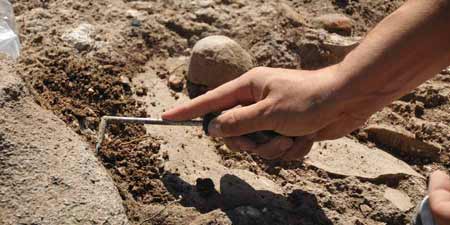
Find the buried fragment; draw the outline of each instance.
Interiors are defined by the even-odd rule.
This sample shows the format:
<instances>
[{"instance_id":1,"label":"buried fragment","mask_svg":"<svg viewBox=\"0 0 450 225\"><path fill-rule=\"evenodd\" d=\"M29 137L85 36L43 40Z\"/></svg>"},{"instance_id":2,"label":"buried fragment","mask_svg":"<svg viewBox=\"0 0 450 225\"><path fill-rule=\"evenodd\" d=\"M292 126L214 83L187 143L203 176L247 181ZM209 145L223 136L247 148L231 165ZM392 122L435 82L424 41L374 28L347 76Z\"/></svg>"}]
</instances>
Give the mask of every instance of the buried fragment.
<instances>
[{"instance_id":1,"label":"buried fragment","mask_svg":"<svg viewBox=\"0 0 450 225\"><path fill-rule=\"evenodd\" d=\"M384 178L395 178L403 176L408 176L423 177L408 165L404 162L381 150L376 148L370 148L355 141L348 138L342 138L336 140L319 142L314 145L305 162L310 165L326 171L330 173L345 176L353 176L366 179L374 180Z\"/></svg>"},{"instance_id":2,"label":"buried fragment","mask_svg":"<svg viewBox=\"0 0 450 225\"><path fill-rule=\"evenodd\" d=\"M373 141L377 144L393 149L397 150L404 154L415 157L424 158L428 158L432 160L438 160L440 155L441 148L437 145L430 143L425 142L415 138L414 134L400 127L391 125L372 125L364 129L368 134L369 139Z\"/></svg>"}]
</instances>

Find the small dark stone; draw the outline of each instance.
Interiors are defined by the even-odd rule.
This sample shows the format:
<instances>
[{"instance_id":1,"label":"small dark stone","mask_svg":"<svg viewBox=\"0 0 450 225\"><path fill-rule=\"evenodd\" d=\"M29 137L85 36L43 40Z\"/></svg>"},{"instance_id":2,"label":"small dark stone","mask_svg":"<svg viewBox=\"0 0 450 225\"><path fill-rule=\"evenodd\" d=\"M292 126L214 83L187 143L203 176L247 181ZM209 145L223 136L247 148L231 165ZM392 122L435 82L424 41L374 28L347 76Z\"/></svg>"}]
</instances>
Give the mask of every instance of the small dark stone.
<instances>
[{"instance_id":1,"label":"small dark stone","mask_svg":"<svg viewBox=\"0 0 450 225\"><path fill-rule=\"evenodd\" d=\"M131 25L134 27L140 27L141 25L141 21L137 19L133 19L131 22Z\"/></svg>"}]
</instances>

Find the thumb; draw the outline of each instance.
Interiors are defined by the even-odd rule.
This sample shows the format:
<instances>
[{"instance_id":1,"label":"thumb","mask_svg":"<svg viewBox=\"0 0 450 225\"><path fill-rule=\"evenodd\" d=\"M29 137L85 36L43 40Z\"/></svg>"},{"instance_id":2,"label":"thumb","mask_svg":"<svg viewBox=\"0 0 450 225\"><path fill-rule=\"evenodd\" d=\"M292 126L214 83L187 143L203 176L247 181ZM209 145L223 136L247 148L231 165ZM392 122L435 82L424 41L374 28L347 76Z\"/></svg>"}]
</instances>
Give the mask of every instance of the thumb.
<instances>
[{"instance_id":1,"label":"thumb","mask_svg":"<svg viewBox=\"0 0 450 225\"><path fill-rule=\"evenodd\" d=\"M439 224L450 224L450 178L445 172L437 171L432 174L430 178L429 193L430 206L433 214L438 225Z\"/></svg>"},{"instance_id":2,"label":"thumb","mask_svg":"<svg viewBox=\"0 0 450 225\"><path fill-rule=\"evenodd\" d=\"M273 125L272 121L268 118L269 116L267 112L271 105L270 101L266 99L251 105L239 108L232 109L227 111L211 121L208 127L208 132L211 136L216 137L225 137L240 136L246 134L252 133L258 131L269 130L273 130Z\"/></svg>"}]
</instances>

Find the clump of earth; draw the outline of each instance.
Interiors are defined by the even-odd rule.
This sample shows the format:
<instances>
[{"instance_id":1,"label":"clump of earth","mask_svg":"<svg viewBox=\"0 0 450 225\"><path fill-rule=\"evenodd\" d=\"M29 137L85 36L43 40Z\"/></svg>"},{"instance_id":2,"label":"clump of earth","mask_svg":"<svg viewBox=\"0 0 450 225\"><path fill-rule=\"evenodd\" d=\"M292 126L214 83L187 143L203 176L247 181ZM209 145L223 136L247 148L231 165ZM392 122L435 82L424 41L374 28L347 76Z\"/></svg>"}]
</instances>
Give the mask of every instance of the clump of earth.
<instances>
[{"instance_id":1,"label":"clump of earth","mask_svg":"<svg viewBox=\"0 0 450 225\"><path fill-rule=\"evenodd\" d=\"M130 224L390 224L409 224L416 205L426 193L426 178L431 171L438 169L448 170L450 166L450 154L444 149L450 149L450 72L447 68L434 78L372 116L365 126L342 139L317 144L304 162L267 161L253 155L229 151L221 141L207 137L200 128L112 124L97 158L108 171L116 186ZM35 102L41 107L52 112L93 149L100 117L106 115L157 117L165 110L188 100L189 88L200 86L200 93L210 88L204 78L190 80L190 57L196 51L195 44L205 38L220 35L247 59L236 62L243 64L238 70L244 72L254 66L265 66L304 69L316 69L339 62L377 22L401 5L401 0L377 1L299 1L263 2L247 0L155 1L94 0L80 1L31 1L15 0L13 4L23 47L21 58L13 69L23 79ZM368 167L376 159L385 160L388 166ZM333 161L334 153L348 157Z\"/></svg>"}]
</instances>

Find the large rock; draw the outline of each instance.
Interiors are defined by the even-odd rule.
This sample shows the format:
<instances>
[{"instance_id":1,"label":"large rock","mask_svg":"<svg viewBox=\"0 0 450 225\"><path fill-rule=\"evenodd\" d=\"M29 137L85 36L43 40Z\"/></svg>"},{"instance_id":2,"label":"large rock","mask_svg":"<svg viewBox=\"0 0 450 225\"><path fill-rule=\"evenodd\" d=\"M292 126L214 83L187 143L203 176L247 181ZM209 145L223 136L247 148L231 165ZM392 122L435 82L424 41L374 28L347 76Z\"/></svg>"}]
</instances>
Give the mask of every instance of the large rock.
<instances>
[{"instance_id":1,"label":"large rock","mask_svg":"<svg viewBox=\"0 0 450 225\"><path fill-rule=\"evenodd\" d=\"M391 125L372 125L364 129L369 134L369 138L378 144L397 150L398 150L404 154L417 157L424 157L429 158L433 160L437 160L440 155L440 147L434 144L421 141L421 140L416 139L414 134L400 127Z\"/></svg>"},{"instance_id":2,"label":"large rock","mask_svg":"<svg viewBox=\"0 0 450 225\"><path fill-rule=\"evenodd\" d=\"M206 86L209 88L214 88L220 85L236 78L244 73L253 67L252 57L237 43L233 40L224 36L209 36L197 42L193 48L193 50L188 71L188 80L193 83Z\"/></svg>"},{"instance_id":3,"label":"large rock","mask_svg":"<svg viewBox=\"0 0 450 225\"><path fill-rule=\"evenodd\" d=\"M0 224L129 224L118 192L112 180L105 169L100 165L93 154L92 149L74 132L68 128L63 122L50 112L39 107L28 94L22 82L16 75L5 69L5 65L0 65Z\"/></svg>"},{"instance_id":4,"label":"large rock","mask_svg":"<svg viewBox=\"0 0 450 225\"><path fill-rule=\"evenodd\" d=\"M307 156L306 163L331 173L346 176L353 176L368 179L390 178L394 178L406 175L410 176L423 177L404 162L377 148L370 148L355 141L348 138L343 138L335 140L320 142L314 145L311 151Z\"/></svg>"}]
</instances>

